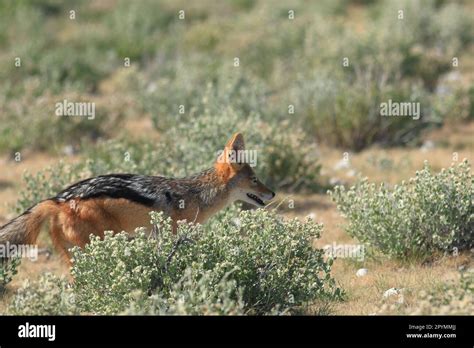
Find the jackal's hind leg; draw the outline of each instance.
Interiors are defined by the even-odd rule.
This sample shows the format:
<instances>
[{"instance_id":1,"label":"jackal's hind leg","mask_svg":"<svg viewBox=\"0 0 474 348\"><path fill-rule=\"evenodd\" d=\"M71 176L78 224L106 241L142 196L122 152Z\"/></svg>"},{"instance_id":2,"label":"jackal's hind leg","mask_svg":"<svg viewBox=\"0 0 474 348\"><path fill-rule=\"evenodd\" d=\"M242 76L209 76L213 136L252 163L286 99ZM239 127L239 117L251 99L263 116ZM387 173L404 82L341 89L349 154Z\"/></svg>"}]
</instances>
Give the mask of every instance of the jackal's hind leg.
<instances>
[{"instance_id":1,"label":"jackal's hind leg","mask_svg":"<svg viewBox=\"0 0 474 348\"><path fill-rule=\"evenodd\" d=\"M69 251L74 245L66 240L64 237L63 229L61 225L52 223L50 227L50 233L51 239L55 248L68 263L71 264L71 255Z\"/></svg>"}]
</instances>

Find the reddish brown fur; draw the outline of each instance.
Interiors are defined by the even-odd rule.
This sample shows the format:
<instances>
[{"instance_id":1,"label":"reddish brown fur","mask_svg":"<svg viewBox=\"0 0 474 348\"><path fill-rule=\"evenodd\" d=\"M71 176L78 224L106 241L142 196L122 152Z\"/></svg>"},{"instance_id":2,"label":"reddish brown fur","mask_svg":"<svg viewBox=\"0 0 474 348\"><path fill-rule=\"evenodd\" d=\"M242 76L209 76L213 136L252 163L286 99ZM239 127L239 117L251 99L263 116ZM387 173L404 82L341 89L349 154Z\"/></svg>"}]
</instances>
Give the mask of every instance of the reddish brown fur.
<instances>
[{"instance_id":1,"label":"reddish brown fur","mask_svg":"<svg viewBox=\"0 0 474 348\"><path fill-rule=\"evenodd\" d=\"M151 209L145 206L123 199L101 198L102 199L75 200L75 204L65 203L57 203L49 201L40 204L34 210L35 216L37 209L41 210L48 209L50 218L50 232L52 240L56 248L61 251L64 256L68 257L68 249L73 246L84 247L89 241L90 233L102 237L105 231L112 231L116 232L125 231L134 231L135 227L150 226L150 218L149 214Z\"/></svg>"}]
</instances>

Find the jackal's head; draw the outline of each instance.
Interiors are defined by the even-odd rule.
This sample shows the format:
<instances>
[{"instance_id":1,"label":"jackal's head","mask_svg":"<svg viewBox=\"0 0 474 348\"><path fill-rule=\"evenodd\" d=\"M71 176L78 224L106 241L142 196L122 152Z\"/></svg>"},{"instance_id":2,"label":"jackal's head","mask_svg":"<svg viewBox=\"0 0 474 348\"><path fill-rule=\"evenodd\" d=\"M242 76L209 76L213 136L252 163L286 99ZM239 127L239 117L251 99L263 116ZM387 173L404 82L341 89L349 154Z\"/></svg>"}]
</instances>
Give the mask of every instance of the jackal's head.
<instances>
[{"instance_id":1,"label":"jackal's head","mask_svg":"<svg viewBox=\"0 0 474 348\"><path fill-rule=\"evenodd\" d=\"M234 201L240 200L259 207L265 206L268 202L274 198L275 194L272 190L267 187L258 179L249 163L250 153L245 151L244 139L241 133L235 133L226 145L223 151L218 158L215 167L219 174L225 182L230 194L231 199Z\"/></svg>"}]
</instances>

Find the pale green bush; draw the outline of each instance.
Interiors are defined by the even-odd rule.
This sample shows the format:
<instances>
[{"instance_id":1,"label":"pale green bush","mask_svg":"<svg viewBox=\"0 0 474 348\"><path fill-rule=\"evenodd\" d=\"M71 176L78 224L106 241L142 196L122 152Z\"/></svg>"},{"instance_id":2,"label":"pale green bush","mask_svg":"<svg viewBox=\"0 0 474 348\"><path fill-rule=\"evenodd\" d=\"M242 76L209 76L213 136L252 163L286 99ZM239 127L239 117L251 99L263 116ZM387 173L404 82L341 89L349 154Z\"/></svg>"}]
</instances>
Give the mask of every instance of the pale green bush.
<instances>
[{"instance_id":1,"label":"pale green bush","mask_svg":"<svg viewBox=\"0 0 474 348\"><path fill-rule=\"evenodd\" d=\"M367 12L373 16L362 32L356 32L351 28L336 21L330 26L325 20L315 20L307 26L305 44L299 65L303 67L289 86L290 97L285 96L289 103L295 104L297 120L312 134L316 134L319 141L342 147L360 150L375 143L386 145L404 145L416 143L421 130L439 125L446 121L452 112L451 107L434 105L446 102L433 93L441 76L453 69L452 59L459 56L459 52L467 48L474 38L472 22L462 5L451 3L445 6L437 6L435 1L380 1ZM379 104L389 100L403 102L420 102L421 116L419 120L413 120L409 117L381 117ZM454 107L463 102L463 94L454 94L448 102ZM348 66L343 66L343 58L348 58ZM403 19L399 19L399 11L403 11ZM337 36L337 40L329 39Z\"/></svg>"},{"instance_id":2,"label":"pale green bush","mask_svg":"<svg viewBox=\"0 0 474 348\"><path fill-rule=\"evenodd\" d=\"M70 273L74 278L74 290L79 307L88 312L107 314L116 313L120 311L130 302L131 290L137 290L148 291L154 271L155 251L153 243L149 243L141 231L136 238L128 240L128 235L123 233L113 236L112 232L106 232L103 240L97 236L92 237L90 243L82 250L76 247L72 250L73 258L73 266Z\"/></svg>"},{"instance_id":3,"label":"pale green bush","mask_svg":"<svg viewBox=\"0 0 474 348\"><path fill-rule=\"evenodd\" d=\"M288 102L295 105L296 115L317 138L322 143L349 148L358 151L374 143L379 143L385 145L407 144L416 140L421 130L437 122L437 120L431 117L431 111L426 94L421 87L415 84L409 85L398 79L390 83L386 81L386 70L370 69L365 68L354 76L331 70L320 70L311 75L304 75L293 87ZM390 99L394 102L403 102L420 103L420 118L415 120L410 117L385 117L380 114L380 105Z\"/></svg>"},{"instance_id":4,"label":"pale green bush","mask_svg":"<svg viewBox=\"0 0 474 348\"><path fill-rule=\"evenodd\" d=\"M434 108L434 112L438 115L438 118L450 123L459 122L468 122L474 120L474 86L467 89L458 87L453 85L454 86L444 86L446 91L436 97L433 104Z\"/></svg>"},{"instance_id":5,"label":"pale green bush","mask_svg":"<svg viewBox=\"0 0 474 348\"><path fill-rule=\"evenodd\" d=\"M11 153L34 149L38 151L47 151L60 154L67 144L77 148L81 142L94 142L99 138L111 135L112 128L120 124L124 114L120 111L115 112L112 106L96 107L94 120L86 117L79 117L57 116L55 112L55 103L62 103L65 99L69 102L96 102L87 95L81 95L64 90L62 94L54 95L48 93L38 96L40 79L32 78L21 83L6 83L0 86L0 102L2 106L2 112L0 116L0 153L7 152Z\"/></svg>"},{"instance_id":6,"label":"pale green bush","mask_svg":"<svg viewBox=\"0 0 474 348\"><path fill-rule=\"evenodd\" d=\"M426 162L424 169L416 173L416 177L389 189L385 183L378 186L371 184L365 178L347 190L342 185L329 192L339 209L349 222L345 230L352 236L386 255L398 258L432 258L436 251L453 252L455 247L459 250L468 249L474 247L473 229L474 231L473 183L469 164L466 160L434 174Z\"/></svg>"},{"instance_id":7,"label":"pale green bush","mask_svg":"<svg viewBox=\"0 0 474 348\"><path fill-rule=\"evenodd\" d=\"M221 67L216 71L210 71L205 62L209 59L208 56L193 56L193 58L180 59L171 66L162 66L152 67L150 71L140 75L137 88L138 90L137 97L144 109L150 113L155 127L160 130L165 130L180 124L193 122L204 114L211 114L217 118L222 118L228 109L232 109L239 116L242 121L251 114L263 114L269 111L269 104L267 100L268 88L262 81L255 77L226 67ZM196 69L193 65L202 65L202 69ZM184 108L180 113L180 107Z\"/></svg>"},{"instance_id":8,"label":"pale green bush","mask_svg":"<svg viewBox=\"0 0 474 348\"><path fill-rule=\"evenodd\" d=\"M38 281L34 282L27 280L17 292L12 302L8 308L8 313L16 315L70 315L79 314L75 301L75 296L67 280L63 277L59 277L51 273L44 273Z\"/></svg>"},{"instance_id":9,"label":"pale green bush","mask_svg":"<svg viewBox=\"0 0 474 348\"><path fill-rule=\"evenodd\" d=\"M200 277L194 276L192 268L187 268L184 273L183 277L171 287L169 294L165 297L160 294L154 294L151 296L146 296L140 291L134 293L135 299L131 302L130 307L125 310L124 314L133 315L244 315L245 311L241 293L237 287L235 280L229 280L224 278L216 284L214 281L214 276L211 271L204 272Z\"/></svg>"},{"instance_id":10,"label":"pale green bush","mask_svg":"<svg viewBox=\"0 0 474 348\"><path fill-rule=\"evenodd\" d=\"M170 219L164 219L162 214L153 213L152 218L155 225L154 238L150 238L140 233L130 242L125 234L109 235L102 241L94 237L85 250L74 249L73 275L75 279L74 288L78 305L88 312L113 314L129 310L138 313L238 314L243 312L253 314L280 313L304 308L314 300L329 301L340 299L343 294L330 275L332 260L325 260L323 251L313 248L311 243L314 238L318 238L322 227L312 222L301 223L297 220L285 221L271 212L261 211L241 212L236 222L231 211L220 215L214 222L206 226L181 224L176 235L171 232ZM151 299L147 298L142 294L156 294Z\"/></svg>"},{"instance_id":11,"label":"pale green bush","mask_svg":"<svg viewBox=\"0 0 474 348\"><path fill-rule=\"evenodd\" d=\"M404 78L421 79L428 90L434 90L439 76L452 68L451 59L458 55L460 51L467 48L474 38L473 25L468 12L461 4L449 3L440 7L436 0L414 1L404 0L399 2L385 1L380 5L375 19L374 36L381 39L378 43L385 43L385 49L378 52L389 58L392 53L401 53L400 69ZM399 10L403 10L403 19L399 18Z\"/></svg>"},{"instance_id":12,"label":"pale green bush","mask_svg":"<svg viewBox=\"0 0 474 348\"><path fill-rule=\"evenodd\" d=\"M106 45L110 47L121 57L128 57L133 60L143 60L149 57L158 50L164 39L162 33L167 27L177 17L177 11L173 11L163 2L145 0L140 2L119 1L116 7L105 16L104 20L108 34L108 39Z\"/></svg>"},{"instance_id":13,"label":"pale green bush","mask_svg":"<svg viewBox=\"0 0 474 348\"><path fill-rule=\"evenodd\" d=\"M344 20L353 9L348 0L310 2L298 1L283 4L243 1L217 4L211 1L190 4L184 1L119 1L97 6L90 2L79 1L68 5L55 1L8 1L0 3L0 43L3 54L0 58L0 77L5 85L20 86L33 80L38 82L32 100L24 100L21 88L15 88L4 103L7 107L0 131L0 150L15 150L24 147L46 150L67 139L110 134L96 130L117 129L116 124L101 126L92 123L56 122L44 118L48 110L38 105L38 101L67 91L93 94L108 101L110 97L103 87L115 84L114 78L124 70L123 59L129 57L139 84L127 84L139 104L150 114L157 128L165 131L179 123L191 123L208 109L215 118L221 117L220 111L232 108L242 120L255 113L268 123L277 123L288 116L286 109L289 104L298 104L296 113L291 117L291 125L300 125L311 137L315 134L331 144L361 148L376 142L402 144L417 138L420 129L430 125L432 97L440 76L452 69L451 60L469 47L473 40L473 27L468 6L462 3L431 1L407 1L357 2L357 7L364 12L363 31L356 31ZM395 119L381 120L373 116L379 103L389 97L422 102L424 110L422 122ZM64 16L73 7L82 20L65 20ZM327 72L335 81L314 77L314 72ZM187 9L186 20L177 19L179 9ZM12 64L16 57L23 57L21 70ZM238 68L232 65L238 51L242 63ZM343 57L350 58L350 67L344 68L340 62ZM295 19L289 21L288 12L290 8L296 12ZM439 123L447 116L441 111L435 123ZM178 113L179 104L187 109L184 115ZM404 10L404 19L398 19L398 10ZM313 103L313 95L324 94ZM324 87L315 87L315 80ZM210 108L209 104L217 105L217 109Z\"/></svg>"},{"instance_id":14,"label":"pale green bush","mask_svg":"<svg viewBox=\"0 0 474 348\"><path fill-rule=\"evenodd\" d=\"M264 211L242 211L236 221L232 219L233 213L224 214L213 224L208 225L204 234L200 234L198 243L191 250L194 254L191 258L205 269L213 270L214 274L218 275L216 281L223 278L228 271L233 271L229 277L236 280L239 287L243 287L243 300L248 311L258 314L276 310L282 311L300 306L317 298L322 300L340 297L340 293L330 275L331 260L325 261L322 250L313 249L311 245L312 240L319 237L322 226L309 221L304 223L294 220L286 221L272 213Z\"/></svg>"}]
</instances>

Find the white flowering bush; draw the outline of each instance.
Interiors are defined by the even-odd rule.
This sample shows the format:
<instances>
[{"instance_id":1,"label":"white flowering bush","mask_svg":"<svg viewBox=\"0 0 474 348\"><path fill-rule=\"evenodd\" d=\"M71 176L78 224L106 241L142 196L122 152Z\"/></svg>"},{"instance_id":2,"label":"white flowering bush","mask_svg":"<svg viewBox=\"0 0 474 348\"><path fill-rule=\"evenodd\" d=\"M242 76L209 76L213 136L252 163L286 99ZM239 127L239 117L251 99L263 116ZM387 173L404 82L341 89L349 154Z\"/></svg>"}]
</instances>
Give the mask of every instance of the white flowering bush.
<instances>
[{"instance_id":1,"label":"white flowering bush","mask_svg":"<svg viewBox=\"0 0 474 348\"><path fill-rule=\"evenodd\" d=\"M231 265L237 269L233 274L239 285L244 288L243 298L246 304L256 313L262 313L277 309L281 311L303 305L317 298L322 300L339 298L342 294L330 275L332 259L325 260L323 251L312 247L311 242L320 236L323 226L310 220L303 223L296 219L286 221L272 213L265 211L245 211L240 213L237 221L230 219L231 215L223 216L221 221L216 222L217 227L211 227L201 238L206 240L206 244L200 244L201 248L200 254L204 265L210 258L205 256L211 250L210 256L218 255L220 256L213 268L222 275L229 270Z\"/></svg>"},{"instance_id":2,"label":"white flowering bush","mask_svg":"<svg viewBox=\"0 0 474 348\"><path fill-rule=\"evenodd\" d=\"M75 296L71 287L65 277L59 277L51 273L46 273L41 276L39 280L35 282L26 280L21 288L17 292L13 300L8 307L8 313L16 315L69 315L78 314L79 312L75 302Z\"/></svg>"},{"instance_id":3,"label":"white flowering bush","mask_svg":"<svg viewBox=\"0 0 474 348\"><path fill-rule=\"evenodd\" d=\"M105 233L104 240L97 236L91 236L91 240L82 251L79 247L72 248L73 260L73 266L70 273L74 278L74 289L79 307L88 312L106 314L119 312L130 302L131 290L137 290L148 291L153 273L155 272L156 252L154 245L145 236L141 230L137 237L129 240L129 236L125 233L114 235L110 231Z\"/></svg>"},{"instance_id":4,"label":"white flowering bush","mask_svg":"<svg viewBox=\"0 0 474 348\"><path fill-rule=\"evenodd\" d=\"M236 218L231 209L206 226L181 223L176 235L171 232L170 220L157 213L152 213L153 233L148 237L140 231L131 241L124 232L113 236L108 232L104 239L92 238L91 242L83 251L75 247L72 271L76 301L81 310L99 314L127 313L194 314L258 314L281 313L301 309L315 300L328 301L341 299L343 294L330 274L332 260L325 260L323 250L312 248L311 241L319 237L322 226L310 221L303 223L296 220L286 221L272 213L265 211L242 211Z\"/></svg>"},{"instance_id":5,"label":"white flowering bush","mask_svg":"<svg viewBox=\"0 0 474 348\"><path fill-rule=\"evenodd\" d=\"M130 315L237 315L242 315L246 313L241 291L237 286L235 280L229 280L227 275L216 284L214 281L215 278L211 271L207 271L196 277L192 268L188 266L180 280L172 285L170 290L167 295L160 293L156 293L149 296L140 291L134 292L132 300L129 307L122 313Z\"/></svg>"},{"instance_id":6,"label":"white flowering bush","mask_svg":"<svg viewBox=\"0 0 474 348\"><path fill-rule=\"evenodd\" d=\"M428 258L436 251L452 252L455 247L459 250L472 248L474 244L473 182L470 170L470 165L466 159L461 163L442 170L438 173L433 173L426 161L423 170L417 172L415 177L390 189L385 183L378 186L364 179L348 189L339 186L329 193L337 204L338 208L348 220L347 231L353 237L387 255L399 258L413 257L418 258Z\"/></svg>"}]
</instances>

